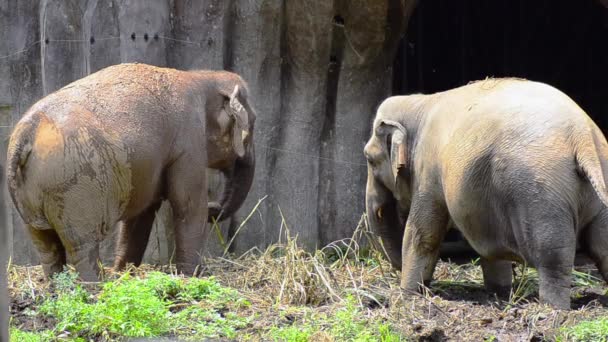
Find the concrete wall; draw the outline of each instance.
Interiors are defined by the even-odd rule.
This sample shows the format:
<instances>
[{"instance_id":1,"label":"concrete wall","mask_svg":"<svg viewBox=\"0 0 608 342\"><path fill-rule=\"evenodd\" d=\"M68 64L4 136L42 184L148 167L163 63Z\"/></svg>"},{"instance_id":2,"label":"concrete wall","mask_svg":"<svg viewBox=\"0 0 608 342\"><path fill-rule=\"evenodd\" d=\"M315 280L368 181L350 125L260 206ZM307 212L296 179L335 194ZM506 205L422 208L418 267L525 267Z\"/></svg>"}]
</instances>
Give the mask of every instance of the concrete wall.
<instances>
[{"instance_id":1,"label":"concrete wall","mask_svg":"<svg viewBox=\"0 0 608 342\"><path fill-rule=\"evenodd\" d=\"M258 116L255 135L258 166L253 188L245 205L221 230L225 240L236 230L260 198L268 196L236 238L233 251L244 251L254 247L263 248L277 240L283 219L304 245L313 248L350 236L364 210L364 189L366 170L362 149L367 138L375 108L391 92L392 62L398 42L415 1L405 0L313 0L309 1L289 0L145 0L58 0L22 1L0 0L0 115L0 125L5 136L24 111L38 99L72 81L112 64L136 61L182 69L198 68L225 69L239 73L249 82ZM162 209L159 214L146 256L146 262L165 263L171 257L172 235L167 223L167 209ZM13 261L18 264L37 263L36 256L15 212L7 205L10 218L8 233ZM111 235L104 243L103 255L106 260L111 259L113 239ZM221 247L214 232L209 245L211 253L219 253ZM214 194L222 181L214 174L214 186L210 191ZM3 140L2 154L7 146Z\"/></svg>"}]
</instances>

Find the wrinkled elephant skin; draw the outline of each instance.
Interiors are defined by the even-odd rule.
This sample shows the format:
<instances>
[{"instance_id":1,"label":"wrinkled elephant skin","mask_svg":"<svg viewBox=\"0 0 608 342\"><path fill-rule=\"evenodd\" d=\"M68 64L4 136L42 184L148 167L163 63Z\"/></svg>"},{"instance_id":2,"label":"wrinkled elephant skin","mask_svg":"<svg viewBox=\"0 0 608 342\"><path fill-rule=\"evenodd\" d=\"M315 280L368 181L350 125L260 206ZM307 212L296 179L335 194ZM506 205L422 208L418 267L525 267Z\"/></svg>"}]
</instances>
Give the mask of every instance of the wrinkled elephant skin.
<instances>
[{"instance_id":1,"label":"wrinkled elephant skin","mask_svg":"<svg viewBox=\"0 0 608 342\"><path fill-rule=\"evenodd\" d=\"M28 230L47 276L60 271L67 262L73 264L83 280L94 280L98 278L99 241L119 222L120 232L116 250L115 266L120 269L127 263L140 264L147 244L155 214L162 200L167 199L173 208L176 245L176 267L185 274L191 274L199 264L207 233L208 207L207 198L206 167L231 171L226 187L238 186L238 189L227 189L215 210L230 215L241 205L249 190L255 166L252 141L255 114L247 99L247 85L237 74L221 71L184 71L141 64L121 64L106 68L70 84L40 100L29 109L15 127L10 140L7 162L9 190L14 203Z\"/></svg>"},{"instance_id":2,"label":"wrinkled elephant skin","mask_svg":"<svg viewBox=\"0 0 608 342\"><path fill-rule=\"evenodd\" d=\"M412 290L431 281L441 242L451 221L480 256L486 289L507 294L511 286L512 261L524 262L538 269L541 301L563 309L570 308L570 284L577 243L595 262L604 279L608 280L608 195L606 184L608 173L608 145L601 131L579 106L565 94L546 84L518 79L489 79L439 93L426 95L395 96L384 101L379 108L374 122L372 135L364 150L368 163L368 181L366 191L366 202L369 225L382 237L389 258L395 266L401 268L401 287Z\"/></svg>"}]
</instances>

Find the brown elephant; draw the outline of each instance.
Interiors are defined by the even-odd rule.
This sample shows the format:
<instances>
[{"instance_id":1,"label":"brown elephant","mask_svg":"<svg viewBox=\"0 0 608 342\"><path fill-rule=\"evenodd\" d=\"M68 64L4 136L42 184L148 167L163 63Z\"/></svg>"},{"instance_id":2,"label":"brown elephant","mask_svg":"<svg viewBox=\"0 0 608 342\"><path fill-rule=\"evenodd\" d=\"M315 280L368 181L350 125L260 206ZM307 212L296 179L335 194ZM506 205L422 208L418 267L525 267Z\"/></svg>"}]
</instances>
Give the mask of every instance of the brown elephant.
<instances>
[{"instance_id":1,"label":"brown elephant","mask_svg":"<svg viewBox=\"0 0 608 342\"><path fill-rule=\"evenodd\" d=\"M390 97L380 105L373 126L373 133L364 150L368 163L368 181L366 191L366 203L369 223L382 237L393 265L401 268L401 287L415 289L431 280L438 254L438 248L451 220L480 256L485 285L490 290L500 292L510 289L512 277L511 261L526 262L538 270L541 301L559 308L569 308L571 275L577 242L596 263L604 279L608 280L608 194L606 184L608 177L608 145L601 131L579 106L565 94L546 84L518 79L489 79L435 94Z\"/></svg>"},{"instance_id":2,"label":"brown elephant","mask_svg":"<svg viewBox=\"0 0 608 342\"><path fill-rule=\"evenodd\" d=\"M247 85L237 74L223 71L182 71L136 63L111 66L72 83L40 100L29 109L15 127L9 143L7 176L11 196L39 254L46 275L61 271L66 262L73 264L83 280L93 280L98 278L99 242L117 223L121 223L114 267L123 268L127 262L140 264L149 237L155 214L164 198L172 205L176 247L175 262L180 273L191 274L199 264L208 231L206 225L208 218L206 167L222 170L228 176L226 189L218 204L209 204L214 215L230 216L243 202L251 186L255 167L253 136L255 113L248 101Z\"/></svg>"}]
</instances>

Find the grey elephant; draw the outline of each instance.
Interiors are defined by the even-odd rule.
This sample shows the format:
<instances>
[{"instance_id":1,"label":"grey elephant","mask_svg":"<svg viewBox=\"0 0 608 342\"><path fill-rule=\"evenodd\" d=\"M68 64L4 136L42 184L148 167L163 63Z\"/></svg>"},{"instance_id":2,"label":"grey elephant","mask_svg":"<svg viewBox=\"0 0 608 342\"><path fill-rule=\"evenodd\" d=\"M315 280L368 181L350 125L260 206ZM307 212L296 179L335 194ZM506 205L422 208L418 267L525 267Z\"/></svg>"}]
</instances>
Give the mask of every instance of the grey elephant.
<instances>
[{"instance_id":1,"label":"grey elephant","mask_svg":"<svg viewBox=\"0 0 608 342\"><path fill-rule=\"evenodd\" d=\"M83 280L94 280L98 278L99 241L119 222L120 226L114 266L120 270L128 262L139 265L148 241L155 214L164 198L172 205L176 247L175 262L179 272L191 275L199 265L208 231L206 226L209 210L212 215L230 216L241 206L251 186L255 167L253 136L255 113L248 99L247 85L237 74L223 71L182 71L136 63L111 66L72 83L40 100L29 109L15 127L9 142L7 173L10 194L38 252L46 275L61 271L66 262L73 264ZM206 167L222 170L227 177L226 188L218 203L207 203Z\"/></svg>"},{"instance_id":2,"label":"grey elephant","mask_svg":"<svg viewBox=\"0 0 608 342\"><path fill-rule=\"evenodd\" d=\"M381 236L392 264L401 269L401 287L412 290L431 280L438 254L438 249L451 220L474 249L480 254L485 286L489 290L501 293L511 288L512 274L511 261L525 262L539 270L540 301L564 309L569 308L571 275L577 242L595 262L604 279L608 281L608 194L606 186L608 175L608 145L601 131L579 106L565 94L547 84L510 78L479 81L447 91L426 95L395 96L387 99L379 106L373 125L373 132L364 150L368 163L368 178L366 192L366 208L370 226Z\"/></svg>"}]
</instances>

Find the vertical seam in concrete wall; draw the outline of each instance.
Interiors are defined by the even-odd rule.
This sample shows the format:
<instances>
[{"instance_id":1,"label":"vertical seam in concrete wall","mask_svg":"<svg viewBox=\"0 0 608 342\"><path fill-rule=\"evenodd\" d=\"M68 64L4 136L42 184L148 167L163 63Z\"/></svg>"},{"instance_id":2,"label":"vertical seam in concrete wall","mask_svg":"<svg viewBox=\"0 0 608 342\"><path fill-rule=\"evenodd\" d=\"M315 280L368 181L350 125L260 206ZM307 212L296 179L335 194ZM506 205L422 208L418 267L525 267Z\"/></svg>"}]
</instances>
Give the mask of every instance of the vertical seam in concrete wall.
<instances>
[{"instance_id":1,"label":"vertical seam in concrete wall","mask_svg":"<svg viewBox=\"0 0 608 342\"><path fill-rule=\"evenodd\" d=\"M120 8L119 8L117 3L115 0L111 0L112 5L115 10L115 14L119 43L120 62L123 63L127 60L123 54L124 49L122 47L123 42L122 37L121 23L120 16Z\"/></svg>"},{"instance_id":2,"label":"vertical seam in concrete wall","mask_svg":"<svg viewBox=\"0 0 608 342\"><path fill-rule=\"evenodd\" d=\"M42 90L42 94L45 95L47 94L46 78L45 74L45 58L44 58L46 50L46 24L45 26L46 18L46 12L48 0L42 0L40 7L39 20L41 29L40 30L40 46L41 72Z\"/></svg>"},{"instance_id":3,"label":"vertical seam in concrete wall","mask_svg":"<svg viewBox=\"0 0 608 342\"><path fill-rule=\"evenodd\" d=\"M90 28L85 21L86 19L86 11L89 5L89 3L97 0L87 0L84 4L82 2L78 2L77 8L79 9L81 29L80 33L82 41L81 45L82 55L81 66L82 66L81 70L82 74L79 78L85 77L89 74L88 61L88 53L90 50L90 43L87 37L91 35L86 33L88 28L90 32Z\"/></svg>"},{"instance_id":4,"label":"vertical seam in concrete wall","mask_svg":"<svg viewBox=\"0 0 608 342\"><path fill-rule=\"evenodd\" d=\"M328 62L326 91L325 94L325 107L324 120L320 137L320 145L319 154L321 158L338 159L333 154L334 151L332 147L325 148L335 130L336 107L338 88L343 59L345 34L344 29L344 12L345 8L348 4L343 0L336 0L334 4L332 24L332 29L330 33L332 37L330 48L330 59ZM320 210L320 206L324 205L332 207L336 205L334 198L324 198L324 195L332 196L336 191L326 191L324 187L334 187L336 184L322 184L326 182L331 182L330 178L324 177L328 172L332 172L334 165L329 165L326 161L319 165L318 171L319 183L318 193L317 212L335 213L335 208L328 210ZM325 232L328 228L323 221L323 215L319 215L317 227L319 239L324 241ZM328 222L333 222L333 219L329 219ZM332 154L327 156L327 151Z\"/></svg>"},{"instance_id":5,"label":"vertical seam in concrete wall","mask_svg":"<svg viewBox=\"0 0 608 342\"><path fill-rule=\"evenodd\" d=\"M225 14L224 22L223 49L223 69L232 71L234 66L233 57L233 37L234 27L236 24L237 17L236 14L236 7L233 0L228 0L227 10Z\"/></svg>"},{"instance_id":6,"label":"vertical seam in concrete wall","mask_svg":"<svg viewBox=\"0 0 608 342\"><path fill-rule=\"evenodd\" d=\"M286 102L284 98L286 84L285 80L285 76L287 73L288 64L286 60L287 56L287 19L286 0L283 0L281 5L280 40L279 46L280 56L280 74L279 81L280 79L279 94L279 114L276 121L279 123L278 131L273 136L273 141L270 142L272 146L276 146L277 143L281 136L281 117L286 109ZM275 188L272 187L271 182L268 182L267 187L267 191L271 196L269 203L271 207L275 200L274 195L276 194L270 192ZM276 166L278 152L274 151L271 155L270 161L268 165ZM263 241L266 241L265 237Z\"/></svg>"},{"instance_id":7,"label":"vertical seam in concrete wall","mask_svg":"<svg viewBox=\"0 0 608 342\"><path fill-rule=\"evenodd\" d=\"M83 40L85 41L83 45L84 67L84 72L86 76L91 73L90 61L91 55L91 44L90 40L92 36L92 29L91 25L92 17L96 9L98 4L98 0L88 0L87 4L82 21L82 28Z\"/></svg>"}]
</instances>

